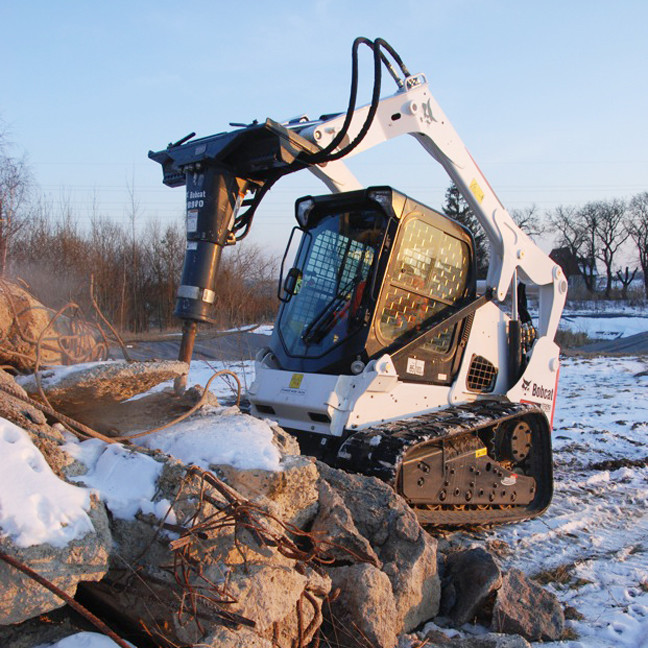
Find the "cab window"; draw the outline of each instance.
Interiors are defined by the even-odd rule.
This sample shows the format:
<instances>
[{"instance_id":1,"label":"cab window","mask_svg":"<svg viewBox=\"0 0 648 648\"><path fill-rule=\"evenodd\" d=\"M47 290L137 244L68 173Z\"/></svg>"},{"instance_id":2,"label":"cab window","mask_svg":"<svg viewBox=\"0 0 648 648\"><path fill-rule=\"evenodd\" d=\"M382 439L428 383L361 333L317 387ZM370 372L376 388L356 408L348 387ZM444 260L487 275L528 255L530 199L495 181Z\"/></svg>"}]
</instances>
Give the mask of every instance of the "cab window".
<instances>
[{"instance_id":1,"label":"cab window","mask_svg":"<svg viewBox=\"0 0 648 648\"><path fill-rule=\"evenodd\" d=\"M405 333L420 326L427 319L464 295L469 271L469 248L466 243L414 215L404 223L398 238L396 253L391 261L387 279L378 309L378 326L379 334L385 344L389 344ZM454 325L426 343L423 348L438 353L448 353L452 342Z\"/></svg>"}]
</instances>

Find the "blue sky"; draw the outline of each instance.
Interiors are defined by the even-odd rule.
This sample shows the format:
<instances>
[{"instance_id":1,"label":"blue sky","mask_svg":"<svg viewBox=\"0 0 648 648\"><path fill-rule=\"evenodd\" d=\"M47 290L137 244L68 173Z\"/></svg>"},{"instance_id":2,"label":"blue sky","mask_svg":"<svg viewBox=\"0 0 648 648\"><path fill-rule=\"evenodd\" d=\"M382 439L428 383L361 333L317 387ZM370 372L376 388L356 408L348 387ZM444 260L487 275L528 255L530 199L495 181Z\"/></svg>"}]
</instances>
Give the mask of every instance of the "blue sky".
<instances>
[{"instance_id":1,"label":"blue sky","mask_svg":"<svg viewBox=\"0 0 648 648\"><path fill-rule=\"evenodd\" d=\"M80 223L87 219L93 199L100 213L122 220L128 210L128 184L133 184L142 222L150 218L164 222L181 217L185 191L163 187L159 165L147 159L148 149L159 149L193 130L203 136L228 129L228 123L340 111L346 107L350 74L350 47L355 36L384 37L399 51L412 72L424 72L435 95L505 205L511 209L537 204L540 209L629 195L648 190L648 93L646 81L648 3L637 0L523 2L519 0L390 1L340 0L254 2L156 1L105 2L0 0L0 114L18 151L26 152L38 185L56 203L63 195L74 207ZM440 206L449 180L411 138L402 138L353 159L350 166L364 184L389 184L432 206ZM250 240L278 251L293 225L293 200L301 194L325 192L323 186L305 171L282 180L273 189L258 213ZM361 61L363 78L370 79L370 61L366 53ZM384 94L393 92L393 83L385 79Z\"/></svg>"}]
</instances>

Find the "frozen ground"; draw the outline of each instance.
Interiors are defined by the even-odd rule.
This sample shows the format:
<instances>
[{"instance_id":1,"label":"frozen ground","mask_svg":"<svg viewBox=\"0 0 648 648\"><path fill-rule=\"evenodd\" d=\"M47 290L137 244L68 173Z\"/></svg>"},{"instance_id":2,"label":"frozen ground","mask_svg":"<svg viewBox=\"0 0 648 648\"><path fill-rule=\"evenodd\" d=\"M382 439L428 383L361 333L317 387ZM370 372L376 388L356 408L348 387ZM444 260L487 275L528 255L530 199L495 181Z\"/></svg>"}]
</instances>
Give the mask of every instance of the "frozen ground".
<instances>
[{"instance_id":1,"label":"frozen ground","mask_svg":"<svg viewBox=\"0 0 648 648\"><path fill-rule=\"evenodd\" d=\"M567 605L577 611L570 616L583 616L568 622L578 639L543 645L547 647L586 648L648 648L648 397L648 365L642 358L566 358L562 364L554 433L555 469L555 495L549 511L536 520L469 534L456 534L449 541L468 544L485 542L499 554L504 568L517 567L529 575L536 576Z\"/></svg>"}]
</instances>

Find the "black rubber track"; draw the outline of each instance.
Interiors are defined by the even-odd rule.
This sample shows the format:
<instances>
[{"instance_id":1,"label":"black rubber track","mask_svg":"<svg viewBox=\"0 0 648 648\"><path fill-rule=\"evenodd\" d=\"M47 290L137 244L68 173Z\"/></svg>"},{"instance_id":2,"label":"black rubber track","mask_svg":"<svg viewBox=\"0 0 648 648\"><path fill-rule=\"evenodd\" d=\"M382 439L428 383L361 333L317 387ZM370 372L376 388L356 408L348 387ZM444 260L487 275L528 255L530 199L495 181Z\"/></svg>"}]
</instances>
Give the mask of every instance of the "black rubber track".
<instances>
[{"instance_id":1,"label":"black rubber track","mask_svg":"<svg viewBox=\"0 0 648 648\"><path fill-rule=\"evenodd\" d=\"M549 506L553 492L553 473L551 447L550 426L542 409L534 405L504 401L479 401L407 419L390 422L354 433L340 446L336 466L345 470L380 478L399 492L399 469L407 453L423 444L466 435L476 436L479 432L522 419L531 427L532 449L529 459L531 476L536 479L536 493L529 505L491 506L487 505L454 507L431 501L427 506L413 506L421 523L428 525L479 525L517 521L538 516Z\"/></svg>"}]
</instances>

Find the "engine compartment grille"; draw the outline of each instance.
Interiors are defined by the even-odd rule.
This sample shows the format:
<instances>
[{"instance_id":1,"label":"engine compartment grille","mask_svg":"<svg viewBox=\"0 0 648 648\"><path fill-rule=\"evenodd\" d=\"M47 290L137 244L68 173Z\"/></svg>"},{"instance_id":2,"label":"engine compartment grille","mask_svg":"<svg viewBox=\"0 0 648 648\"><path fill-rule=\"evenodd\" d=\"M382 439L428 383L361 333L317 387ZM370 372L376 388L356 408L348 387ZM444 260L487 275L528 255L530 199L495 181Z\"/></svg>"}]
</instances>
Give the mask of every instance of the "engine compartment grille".
<instances>
[{"instance_id":1,"label":"engine compartment grille","mask_svg":"<svg viewBox=\"0 0 648 648\"><path fill-rule=\"evenodd\" d=\"M466 380L468 390L476 392L485 393L492 392L495 386L498 370L490 361L483 357L478 355L473 355Z\"/></svg>"}]
</instances>

